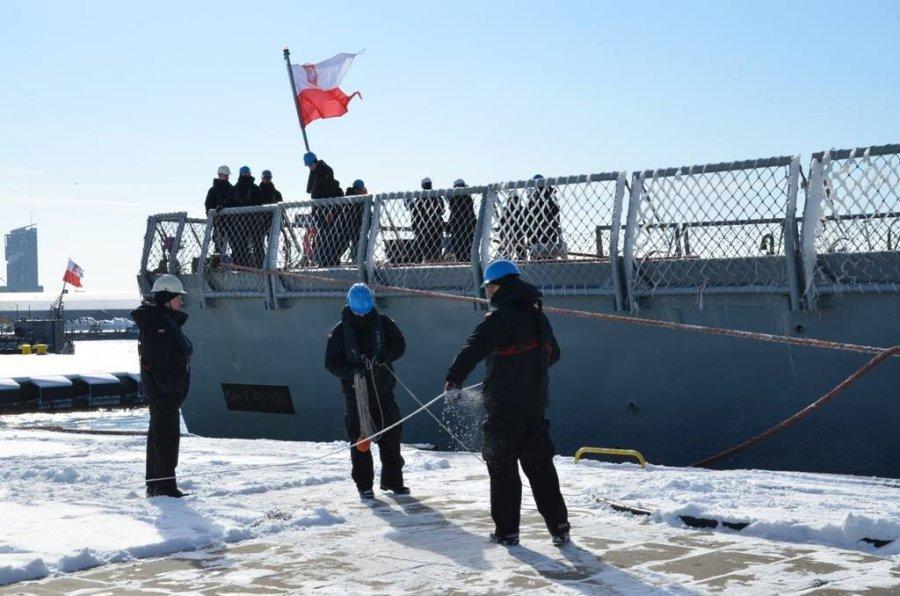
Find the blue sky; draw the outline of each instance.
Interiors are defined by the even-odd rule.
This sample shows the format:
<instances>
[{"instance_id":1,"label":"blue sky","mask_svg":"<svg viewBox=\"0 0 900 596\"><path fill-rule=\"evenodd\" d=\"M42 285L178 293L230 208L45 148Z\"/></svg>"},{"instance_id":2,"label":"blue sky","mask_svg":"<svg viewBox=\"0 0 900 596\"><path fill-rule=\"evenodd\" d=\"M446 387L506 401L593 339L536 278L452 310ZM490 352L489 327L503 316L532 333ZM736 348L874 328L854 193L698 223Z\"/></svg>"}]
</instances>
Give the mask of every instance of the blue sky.
<instances>
[{"instance_id":1,"label":"blue sky","mask_svg":"<svg viewBox=\"0 0 900 596\"><path fill-rule=\"evenodd\" d=\"M459 176L474 184L508 179L702 163L800 153L805 165L812 150L900 142L900 3L896 2L479 2L4 2L0 49L0 128L4 141L0 146L0 231L38 221L42 284L55 289L69 255L86 269L86 286L95 291L133 290L147 213L184 209L197 214L218 164L271 169L287 201L304 199L306 171L301 162L302 146L280 49L287 43L296 62L315 62L342 51L364 50L341 87L364 94L344 118L313 122L308 131L313 149L331 164L344 184L362 177L372 191L412 189L425 174L444 186Z\"/></svg>"}]
</instances>

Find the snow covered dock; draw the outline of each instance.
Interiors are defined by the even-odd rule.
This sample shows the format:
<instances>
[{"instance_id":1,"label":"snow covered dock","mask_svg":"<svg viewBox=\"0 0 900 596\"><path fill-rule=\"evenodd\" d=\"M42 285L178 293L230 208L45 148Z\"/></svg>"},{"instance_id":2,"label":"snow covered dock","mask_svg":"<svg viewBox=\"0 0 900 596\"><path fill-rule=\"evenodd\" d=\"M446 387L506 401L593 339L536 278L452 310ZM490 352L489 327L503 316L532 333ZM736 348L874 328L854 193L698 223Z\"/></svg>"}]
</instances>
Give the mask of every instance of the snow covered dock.
<instances>
[{"instance_id":1,"label":"snow covered dock","mask_svg":"<svg viewBox=\"0 0 900 596\"><path fill-rule=\"evenodd\" d=\"M339 444L185 438L182 443L181 485L195 494L182 500L143 498L143 437L76 435L28 430L16 425L35 423L33 417L0 418L0 584L16 593L53 593L78 590L80 594L137 590L176 592L416 592L706 593L724 591L761 593L835 591L900 592L900 545L896 540L878 549L862 538L893 539L900 535L900 490L896 481L855 477L756 471L721 472L623 464L577 463L565 456L556 459L571 512L574 544L560 550L553 547L528 495L521 546L509 549L488 543L487 472L471 454L434 452L403 448L411 497L381 495L370 506L360 502L350 480L347 453L304 464L293 463L342 449ZM681 520L683 515L748 523L743 531L690 529ZM651 517L613 511L602 499L613 499L652 510ZM145 412L134 412L116 422L134 429L143 426ZM80 416L77 427L108 427L101 416Z\"/></svg>"}]
</instances>

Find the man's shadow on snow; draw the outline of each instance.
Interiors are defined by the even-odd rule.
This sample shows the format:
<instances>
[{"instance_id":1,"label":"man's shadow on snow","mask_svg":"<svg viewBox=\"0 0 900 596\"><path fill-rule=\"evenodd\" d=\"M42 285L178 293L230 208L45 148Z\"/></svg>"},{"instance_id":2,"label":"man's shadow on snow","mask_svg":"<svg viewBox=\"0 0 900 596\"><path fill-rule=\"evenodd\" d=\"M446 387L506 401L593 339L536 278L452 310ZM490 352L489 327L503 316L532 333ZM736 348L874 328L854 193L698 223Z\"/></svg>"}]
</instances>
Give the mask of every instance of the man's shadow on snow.
<instances>
[{"instance_id":1,"label":"man's shadow on snow","mask_svg":"<svg viewBox=\"0 0 900 596\"><path fill-rule=\"evenodd\" d=\"M390 499L401 508L395 509L390 502L378 500L366 502L374 514L388 523L394 529L385 537L410 548L429 551L452 560L458 565L477 570L486 570L491 567L487 562L484 555L485 549L491 546L486 537L472 533L445 517L442 513L410 495L401 495Z\"/></svg>"},{"instance_id":2,"label":"man's shadow on snow","mask_svg":"<svg viewBox=\"0 0 900 596\"><path fill-rule=\"evenodd\" d=\"M146 500L148 507L147 513L153 516L153 509L157 510L155 517L151 522L155 527L159 534L167 552L172 553L183 551L192 551L204 549L220 541L231 542L239 536L226 536L222 526L212 521L194 509L189 498L155 497ZM198 540L198 533L202 536L204 540Z\"/></svg>"},{"instance_id":3,"label":"man's shadow on snow","mask_svg":"<svg viewBox=\"0 0 900 596\"><path fill-rule=\"evenodd\" d=\"M620 591L643 594L662 593L660 589L645 583L636 577L601 561L600 556L579 546L573 541L559 548L560 557L551 557L530 548L524 544L507 548L509 555L530 567L543 579L566 587L583 594L595 594L607 591ZM592 577L593 581L584 583Z\"/></svg>"}]
</instances>

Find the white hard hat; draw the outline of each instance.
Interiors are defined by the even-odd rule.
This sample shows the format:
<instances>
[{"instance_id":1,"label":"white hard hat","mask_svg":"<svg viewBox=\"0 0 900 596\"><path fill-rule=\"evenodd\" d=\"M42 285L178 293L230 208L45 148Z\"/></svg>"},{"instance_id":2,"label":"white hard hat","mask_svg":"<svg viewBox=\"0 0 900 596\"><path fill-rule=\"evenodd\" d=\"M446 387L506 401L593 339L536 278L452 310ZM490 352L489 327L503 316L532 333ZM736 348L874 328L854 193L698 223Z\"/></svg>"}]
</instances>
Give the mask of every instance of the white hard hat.
<instances>
[{"instance_id":1,"label":"white hard hat","mask_svg":"<svg viewBox=\"0 0 900 596\"><path fill-rule=\"evenodd\" d=\"M152 293L167 292L174 294L186 294L183 287L182 283L179 278L171 274L164 274L155 280L151 290Z\"/></svg>"},{"instance_id":2,"label":"white hard hat","mask_svg":"<svg viewBox=\"0 0 900 596\"><path fill-rule=\"evenodd\" d=\"M465 187L466 185L465 181L463 179L459 178L454 181L454 187Z\"/></svg>"},{"instance_id":3,"label":"white hard hat","mask_svg":"<svg viewBox=\"0 0 900 596\"><path fill-rule=\"evenodd\" d=\"M224 174L229 176L231 175L229 167L227 165L223 165L218 168L218 169L217 173L220 175Z\"/></svg>"},{"instance_id":4,"label":"white hard hat","mask_svg":"<svg viewBox=\"0 0 900 596\"><path fill-rule=\"evenodd\" d=\"M432 182L432 180L428 177L426 177L421 180L421 185L431 184Z\"/></svg>"}]
</instances>

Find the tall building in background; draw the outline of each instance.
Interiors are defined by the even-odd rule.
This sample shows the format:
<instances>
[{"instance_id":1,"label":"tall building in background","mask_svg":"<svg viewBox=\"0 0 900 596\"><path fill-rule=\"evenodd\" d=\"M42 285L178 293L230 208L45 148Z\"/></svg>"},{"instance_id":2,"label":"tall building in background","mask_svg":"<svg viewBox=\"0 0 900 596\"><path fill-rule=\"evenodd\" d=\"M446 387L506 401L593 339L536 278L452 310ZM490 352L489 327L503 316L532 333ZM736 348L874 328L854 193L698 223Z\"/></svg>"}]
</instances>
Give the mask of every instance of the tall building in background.
<instances>
[{"instance_id":1,"label":"tall building in background","mask_svg":"<svg viewBox=\"0 0 900 596\"><path fill-rule=\"evenodd\" d=\"M6 287L0 287L0 292L43 292L43 287L38 284L38 262L37 233L36 224L27 226L10 231L5 237Z\"/></svg>"}]
</instances>

